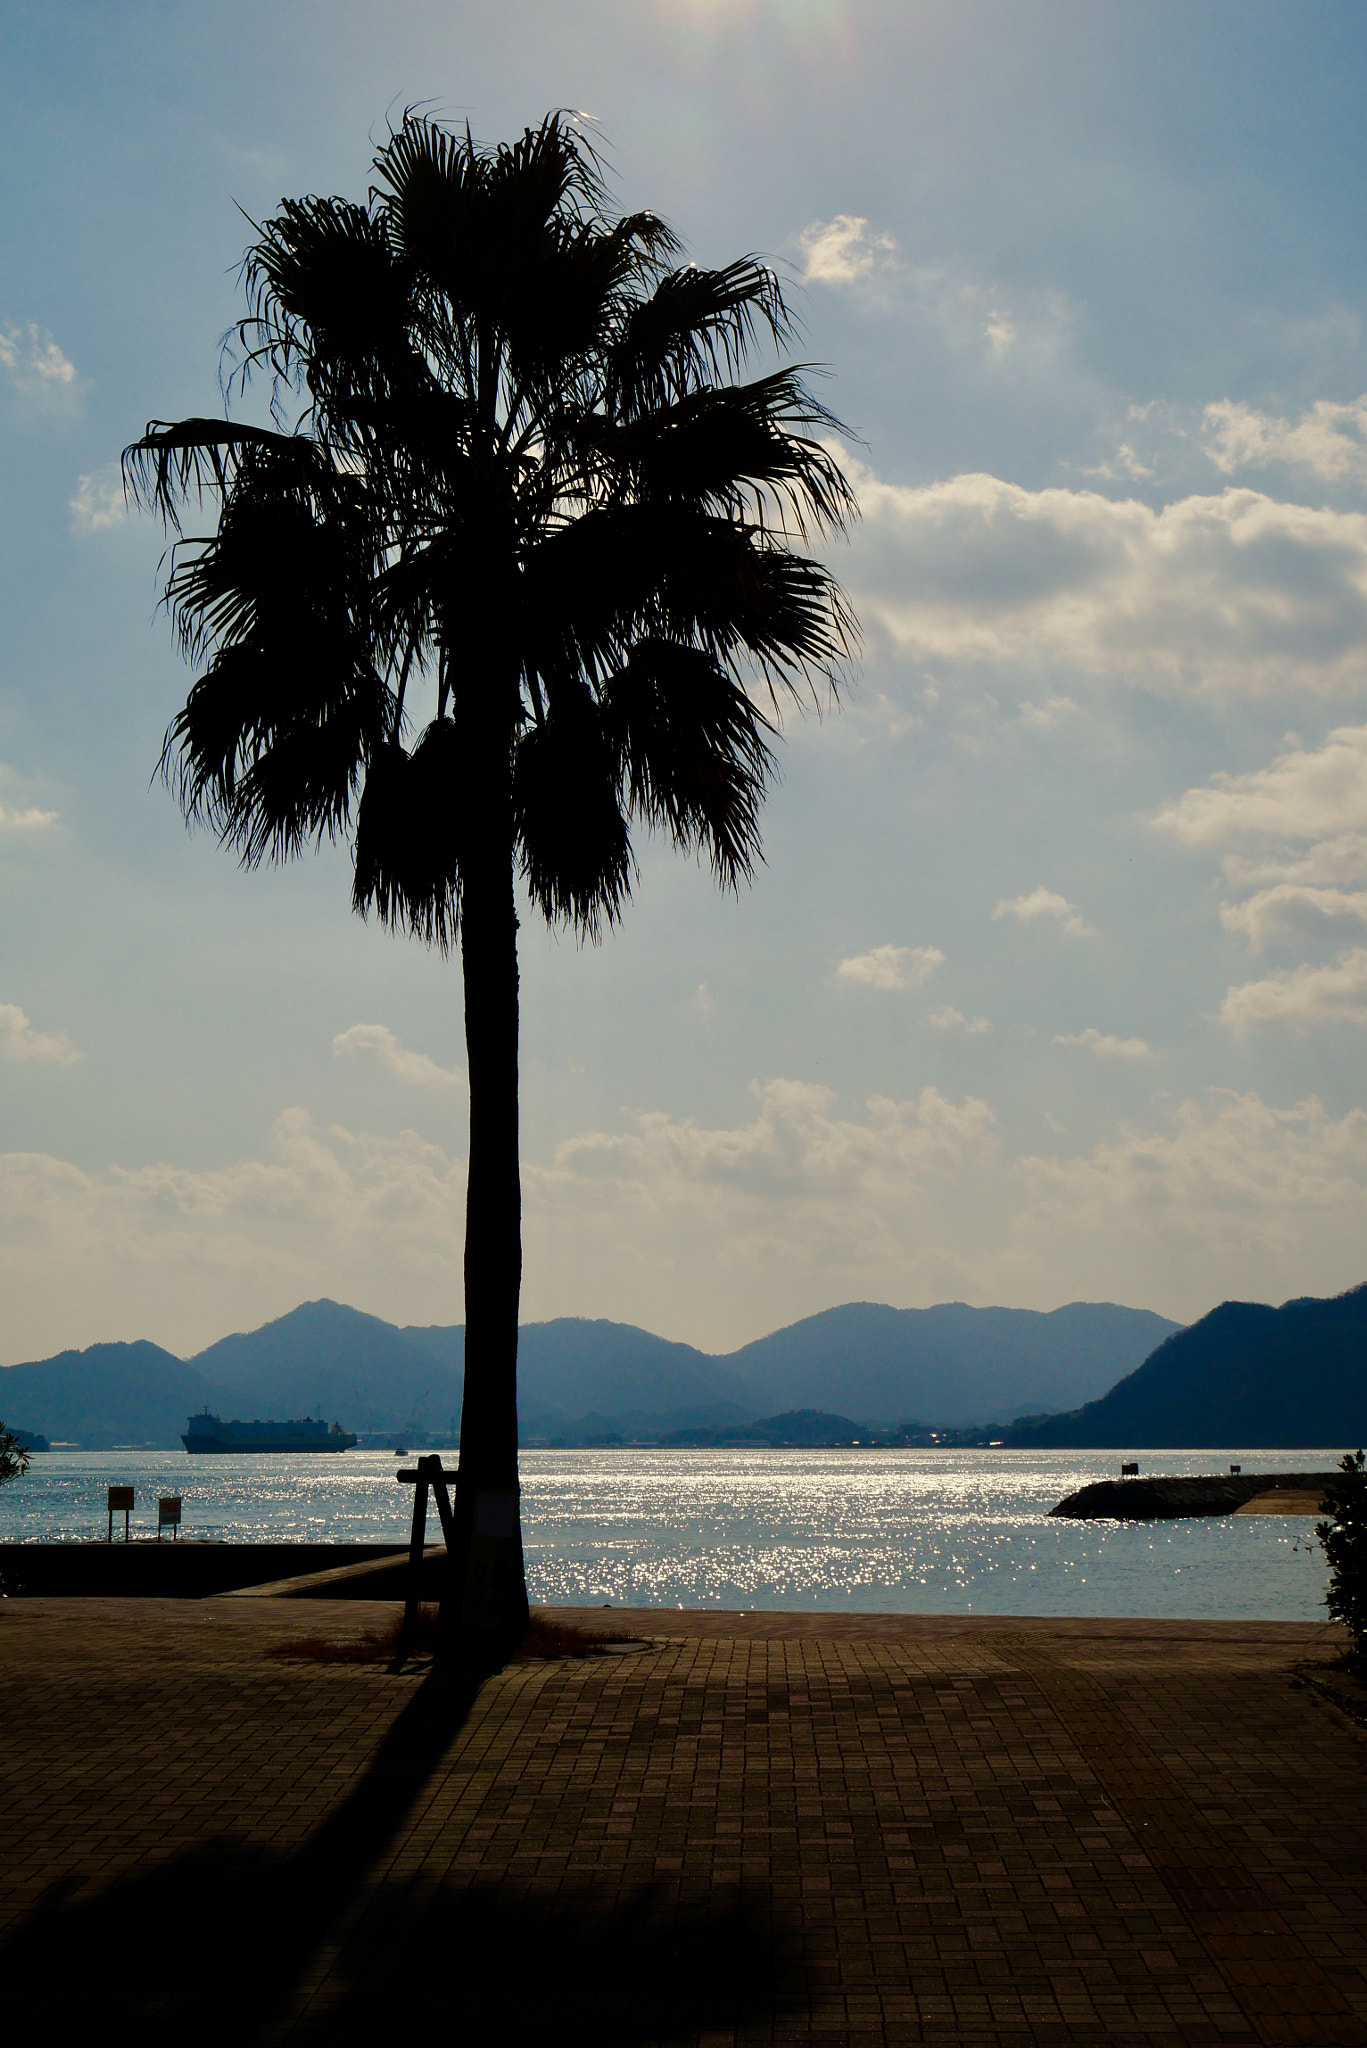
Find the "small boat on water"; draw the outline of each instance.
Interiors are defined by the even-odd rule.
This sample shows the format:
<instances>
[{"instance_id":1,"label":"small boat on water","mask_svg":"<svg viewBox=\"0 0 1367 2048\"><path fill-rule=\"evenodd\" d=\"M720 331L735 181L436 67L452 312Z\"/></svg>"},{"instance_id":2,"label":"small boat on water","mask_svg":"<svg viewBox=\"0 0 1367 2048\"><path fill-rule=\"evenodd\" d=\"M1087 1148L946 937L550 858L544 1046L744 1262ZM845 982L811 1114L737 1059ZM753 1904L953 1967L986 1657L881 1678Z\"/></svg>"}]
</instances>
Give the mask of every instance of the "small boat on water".
<instances>
[{"instance_id":1,"label":"small boat on water","mask_svg":"<svg viewBox=\"0 0 1367 2048\"><path fill-rule=\"evenodd\" d=\"M182 1442L190 1454L290 1453L305 1452L342 1452L356 1445L356 1434L344 1431L336 1421L329 1427L324 1420L255 1421L224 1421L207 1410L188 1418L188 1428L182 1435Z\"/></svg>"}]
</instances>

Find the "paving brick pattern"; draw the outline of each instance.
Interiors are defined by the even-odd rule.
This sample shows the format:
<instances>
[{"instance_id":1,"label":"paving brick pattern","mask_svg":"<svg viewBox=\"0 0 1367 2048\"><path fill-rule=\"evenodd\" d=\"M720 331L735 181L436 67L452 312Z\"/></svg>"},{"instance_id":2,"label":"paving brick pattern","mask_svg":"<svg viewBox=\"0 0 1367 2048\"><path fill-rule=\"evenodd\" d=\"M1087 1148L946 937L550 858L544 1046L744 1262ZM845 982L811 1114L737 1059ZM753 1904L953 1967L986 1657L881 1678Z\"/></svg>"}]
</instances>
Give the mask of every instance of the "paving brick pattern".
<instances>
[{"instance_id":1,"label":"paving brick pattern","mask_svg":"<svg viewBox=\"0 0 1367 2048\"><path fill-rule=\"evenodd\" d=\"M15 2041L155 2033L198 2042L347 2044L410 2029L476 2043L972 2043L1367 2044L1367 1747L1287 1678L1293 1660L1324 1649L1326 1632L1292 1625L982 1621L964 1618L616 1613L648 1643L587 1661L512 1666L480 1686L454 1675L273 1660L266 1650L304 1632L336 1638L376 1626L378 1604L31 1600L0 1606L1 1978Z\"/></svg>"}]
</instances>

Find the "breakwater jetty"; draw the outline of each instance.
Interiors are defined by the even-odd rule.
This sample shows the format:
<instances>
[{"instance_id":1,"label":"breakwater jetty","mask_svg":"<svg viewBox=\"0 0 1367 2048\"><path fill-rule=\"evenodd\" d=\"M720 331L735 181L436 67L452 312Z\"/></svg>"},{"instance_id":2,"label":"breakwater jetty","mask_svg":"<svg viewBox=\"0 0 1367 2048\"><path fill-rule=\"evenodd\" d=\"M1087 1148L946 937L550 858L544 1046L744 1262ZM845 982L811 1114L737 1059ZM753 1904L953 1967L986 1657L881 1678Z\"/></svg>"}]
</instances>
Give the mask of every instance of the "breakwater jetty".
<instances>
[{"instance_id":1,"label":"breakwater jetty","mask_svg":"<svg viewBox=\"0 0 1367 2048\"><path fill-rule=\"evenodd\" d=\"M1335 1472L1294 1473L1281 1472L1196 1476L1153 1476L1095 1482L1067 1496L1048 1512L1052 1518L1076 1519L1158 1520L1233 1514L1253 1500L1279 1492L1319 1496L1342 1475Z\"/></svg>"}]
</instances>

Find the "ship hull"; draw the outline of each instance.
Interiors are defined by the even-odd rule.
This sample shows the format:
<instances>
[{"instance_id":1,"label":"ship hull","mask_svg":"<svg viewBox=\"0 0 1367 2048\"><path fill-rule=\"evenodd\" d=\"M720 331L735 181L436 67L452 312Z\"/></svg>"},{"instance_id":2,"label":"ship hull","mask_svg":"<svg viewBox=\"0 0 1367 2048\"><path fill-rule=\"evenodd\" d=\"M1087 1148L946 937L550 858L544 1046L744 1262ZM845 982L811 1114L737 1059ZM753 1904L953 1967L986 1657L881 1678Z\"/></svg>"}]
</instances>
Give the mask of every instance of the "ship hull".
<instances>
[{"instance_id":1,"label":"ship hull","mask_svg":"<svg viewBox=\"0 0 1367 2048\"><path fill-rule=\"evenodd\" d=\"M186 1451L193 1455L240 1455L314 1453L339 1453L354 1446L356 1438L348 1432L337 1438L234 1441L198 1436L186 1433L181 1439Z\"/></svg>"}]
</instances>

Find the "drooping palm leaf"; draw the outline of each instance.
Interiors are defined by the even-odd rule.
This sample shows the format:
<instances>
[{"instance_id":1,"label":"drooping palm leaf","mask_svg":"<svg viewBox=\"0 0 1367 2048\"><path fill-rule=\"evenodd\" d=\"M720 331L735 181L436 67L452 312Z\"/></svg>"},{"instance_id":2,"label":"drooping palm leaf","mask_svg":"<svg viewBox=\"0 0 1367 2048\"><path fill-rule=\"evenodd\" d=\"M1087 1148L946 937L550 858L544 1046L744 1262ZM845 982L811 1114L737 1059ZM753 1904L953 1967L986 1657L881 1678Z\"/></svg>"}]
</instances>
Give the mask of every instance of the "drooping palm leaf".
<instances>
[{"instance_id":1,"label":"drooping palm leaf","mask_svg":"<svg viewBox=\"0 0 1367 2048\"><path fill-rule=\"evenodd\" d=\"M759 851L759 808L774 767L770 743L775 730L733 676L701 650L665 641L642 641L621 673L609 679L603 693L603 724L619 760L628 806L651 825L665 830L680 851L705 851L721 884L733 888L752 873Z\"/></svg>"},{"instance_id":2,"label":"drooping palm leaf","mask_svg":"<svg viewBox=\"0 0 1367 2048\"><path fill-rule=\"evenodd\" d=\"M433 720L410 755L397 742L378 749L371 761L357 812L352 906L363 916L373 909L386 926L410 932L445 953L456 936L460 905L462 837L480 826L458 734L449 720Z\"/></svg>"},{"instance_id":3,"label":"drooping palm leaf","mask_svg":"<svg viewBox=\"0 0 1367 2048\"><path fill-rule=\"evenodd\" d=\"M529 731L518 746L513 786L515 819L523 876L533 902L549 922L568 923L589 936L597 936L603 922L616 923L630 890L633 867L628 825L622 809L622 771L600 708L587 691L561 691L548 717Z\"/></svg>"}]
</instances>

